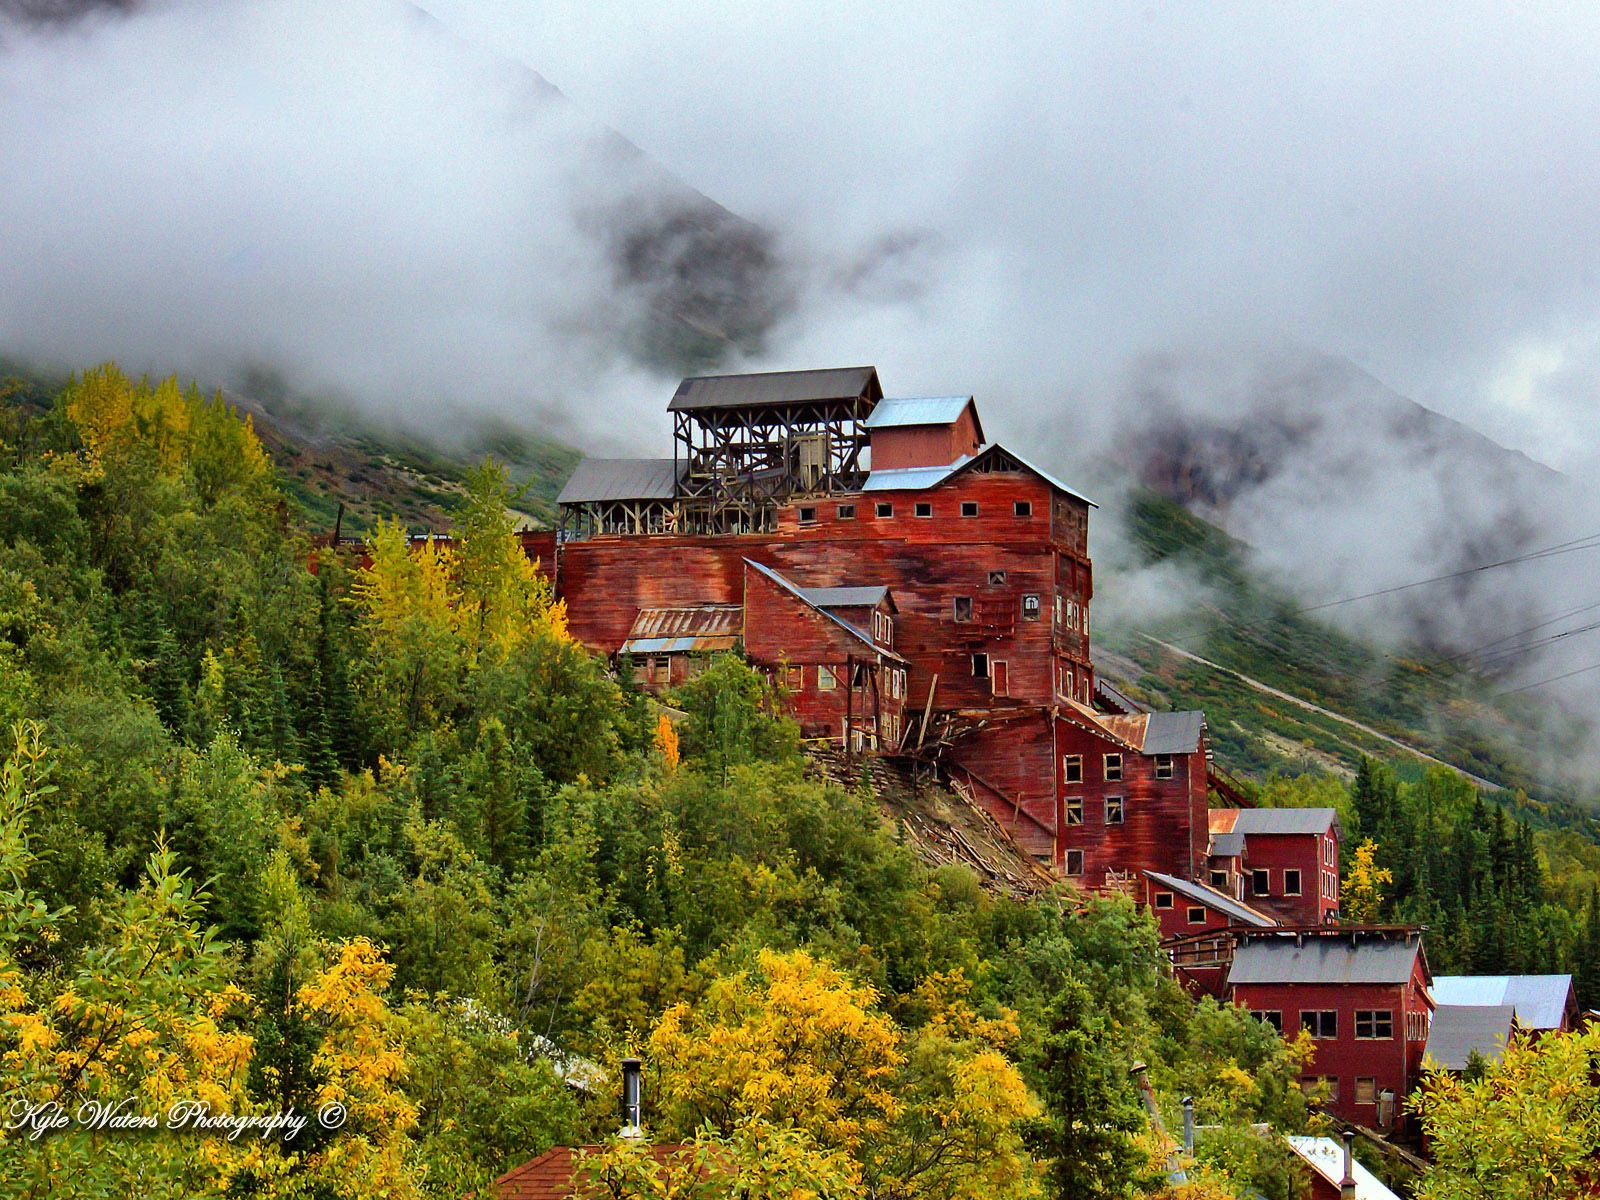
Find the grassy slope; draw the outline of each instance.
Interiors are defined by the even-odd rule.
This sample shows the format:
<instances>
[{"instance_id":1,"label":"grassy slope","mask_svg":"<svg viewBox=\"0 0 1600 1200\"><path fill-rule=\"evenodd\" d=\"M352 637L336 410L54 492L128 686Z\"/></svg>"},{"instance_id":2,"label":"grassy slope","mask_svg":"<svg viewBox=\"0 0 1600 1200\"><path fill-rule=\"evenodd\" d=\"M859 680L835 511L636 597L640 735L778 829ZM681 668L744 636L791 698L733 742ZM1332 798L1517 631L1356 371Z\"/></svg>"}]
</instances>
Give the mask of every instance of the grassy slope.
<instances>
[{"instance_id":1,"label":"grassy slope","mask_svg":"<svg viewBox=\"0 0 1600 1200\"><path fill-rule=\"evenodd\" d=\"M1129 509L1127 534L1146 562L1179 563L1208 588L1210 599L1183 617L1157 626L1135 627L1105 613L1097 630L1097 646L1113 653L1106 674L1155 706L1206 709L1218 761L1225 769L1258 779L1273 771L1352 771L1362 753L1387 760L1406 778L1421 776L1422 761L1342 724L1264 695L1233 677L1172 655L1139 635L1146 632L1281 690L1360 721L1460 768L1530 796L1526 811L1542 825L1592 830L1589 800L1539 776L1524 746L1559 744L1543 710L1533 702L1495 703L1492 685L1436 655L1379 649L1298 611L1289 597L1252 573L1245 547L1179 506L1151 492L1141 492Z\"/></svg>"}]
</instances>

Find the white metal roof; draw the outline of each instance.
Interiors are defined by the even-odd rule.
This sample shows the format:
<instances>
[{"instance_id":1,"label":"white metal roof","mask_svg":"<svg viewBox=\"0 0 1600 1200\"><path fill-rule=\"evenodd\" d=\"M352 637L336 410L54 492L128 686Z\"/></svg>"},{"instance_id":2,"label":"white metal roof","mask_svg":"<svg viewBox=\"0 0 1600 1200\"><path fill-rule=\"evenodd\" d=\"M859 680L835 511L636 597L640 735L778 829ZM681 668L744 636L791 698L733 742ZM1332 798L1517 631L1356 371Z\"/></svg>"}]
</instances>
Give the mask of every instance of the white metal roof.
<instances>
[{"instance_id":1,"label":"white metal roof","mask_svg":"<svg viewBox=\"0 0 1600 1200\"><path fill-rule=\"evenodd\" d=\"M1509 1005L1515 1008L1518 1023L1527 1029L1555 1029L1562 1025L1568 999L1572 989L1572 975L1519 975L1515 976L1441 976L1433 979L1432 993L1437 1004L1457 1006L1488 1006Z\"/></svg>"},{"instance_id":2,"label":"white metal roof","mask_svg":"<svg viewBox=\"0 0 1600 1200\"><path fill-rule=\"evenodd\" d=\"M1286 1135L1285 1140L1297 1156L1337 1190L1343 1181L1344 1171L1344 1150L1340 1143L1331 1138L1293 1135ZM1353 1161L1351 1175L1355 1182L1357 1200L1399 1200L1395 1193L1389 1189L1358 1161Z\"/></svg>"},{"instance_id":3,"label":"white metal roof","mask_svg":"<svg viewBox=\"0 0 1600 1200\"><path fill-rule=\"evenodd\" d=\"M967 406L973 404L972 396L951 396L922 398L885 398L878 403L863 426L870 430L894 427L929 425L947 425L955 422Z\"/></svg>"}]
</instances>

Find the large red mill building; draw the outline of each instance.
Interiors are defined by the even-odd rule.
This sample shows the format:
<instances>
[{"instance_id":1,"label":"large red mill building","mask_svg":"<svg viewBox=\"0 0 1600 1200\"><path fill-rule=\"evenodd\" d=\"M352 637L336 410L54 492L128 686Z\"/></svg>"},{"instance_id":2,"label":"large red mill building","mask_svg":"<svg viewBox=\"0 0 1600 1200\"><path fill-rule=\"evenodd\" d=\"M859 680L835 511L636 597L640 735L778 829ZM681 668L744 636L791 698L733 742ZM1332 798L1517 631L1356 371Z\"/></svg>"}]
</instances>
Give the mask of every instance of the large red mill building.
<instances>
[{"instance_id":1,"label":"large red mill building","mask_svg":"<svg viewBox=\"0 0 1600 1200\"><path fill-rule=\"evenodd\" d=\"M1208 866L1208 744L1202 713L1134 714L1097 686L1089 654L1093 578L1087 539L1091 502L1014 450L987 440L972 397L885 398L873 367L685 379L672 399L674 457L655 460L584 460L559 495L559 529L530 550L551 563L575 636L603 655L628 655L646 687L667 687L697 670L706 652L737 647L784 688L805 734L869 752L938 762L1035 856L1090 887L1117 886L1137 894L1145 869L1204 880Z\"/></svg>"}]
</instances>

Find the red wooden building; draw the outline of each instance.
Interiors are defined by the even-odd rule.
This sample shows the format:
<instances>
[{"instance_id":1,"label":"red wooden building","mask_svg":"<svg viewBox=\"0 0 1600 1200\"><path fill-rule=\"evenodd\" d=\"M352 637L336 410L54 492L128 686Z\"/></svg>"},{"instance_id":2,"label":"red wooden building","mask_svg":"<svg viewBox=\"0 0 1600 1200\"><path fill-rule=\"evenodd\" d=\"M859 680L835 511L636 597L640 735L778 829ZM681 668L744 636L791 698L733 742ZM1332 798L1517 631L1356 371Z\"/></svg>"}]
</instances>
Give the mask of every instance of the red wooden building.
<instances>
[{"instance_id":1,"label":"red wooden building","mask_svg":"<svg viewBox=\"0 0 1600 1200\"><path fill-rule=\"evenodd\" d=\"M1340 850L1344 832L1334 808L1297 808L1293 809L1213 809L1208 813L1212 841L1210 870L1217 872L1236 872L1242 887L1241 898L1287 922L1307 925L1338 921Z\"/></svg>"},{"instance_id":2,"label":"red wooden building","mask_svg":"<svg viewBox=\"0 0 1600 1200\"><path fill-rule=\"evenodd\" d=\"M1230 996L1292 1039L1304 1028L1317 1049L1301 1080L1309 1090L1323 1084L1326 1109L1342 1118L1384 1132L1404 1130L1403 1101L1421 1073L1434 1002L1428 990L1432 980L1417 928L1306 926L1240 931L1226 980Z\"/></svg>"}]
</instances>

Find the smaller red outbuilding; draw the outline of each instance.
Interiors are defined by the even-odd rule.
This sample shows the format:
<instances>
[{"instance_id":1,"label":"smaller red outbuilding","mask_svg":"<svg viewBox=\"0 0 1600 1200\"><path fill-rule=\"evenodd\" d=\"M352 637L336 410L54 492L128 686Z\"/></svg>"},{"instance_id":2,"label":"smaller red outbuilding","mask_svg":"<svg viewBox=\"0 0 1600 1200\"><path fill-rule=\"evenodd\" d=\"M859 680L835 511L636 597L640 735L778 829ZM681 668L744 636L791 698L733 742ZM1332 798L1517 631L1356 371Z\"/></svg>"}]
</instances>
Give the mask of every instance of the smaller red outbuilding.
<instances>
[{"instance_id":1,"label":"smaller red outbuilding","mask_svg":"<svg viewBox=\"0 0 1600 1200\"><path fill-rule=\"evenodd\" d=\"M1209 814L1212 871L1236 870L1243 882L1242 897L1256 907L1294 924L1318 924L1338 921L1340 853L1343 831L1335 808L1245 809L1212 809Z\"/></svg>"}]
</instances>

